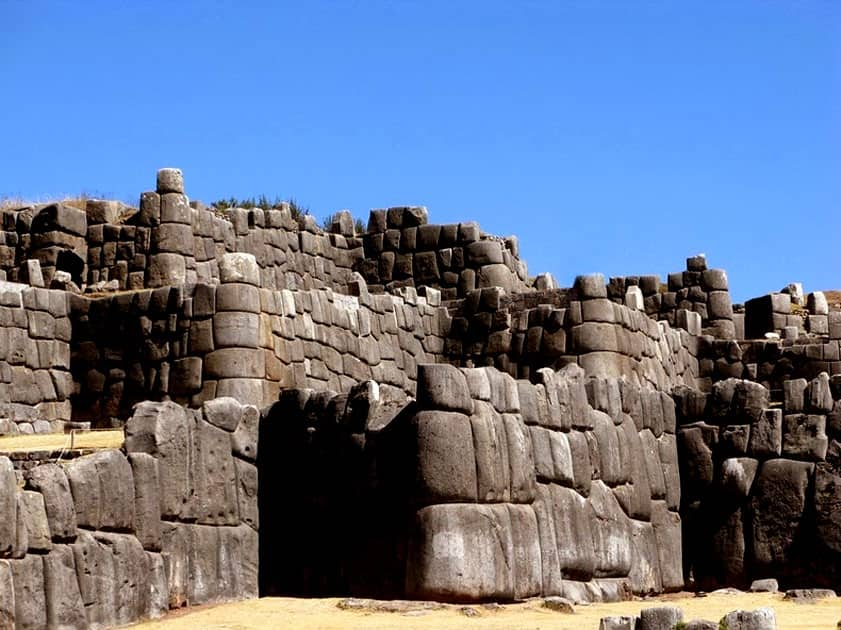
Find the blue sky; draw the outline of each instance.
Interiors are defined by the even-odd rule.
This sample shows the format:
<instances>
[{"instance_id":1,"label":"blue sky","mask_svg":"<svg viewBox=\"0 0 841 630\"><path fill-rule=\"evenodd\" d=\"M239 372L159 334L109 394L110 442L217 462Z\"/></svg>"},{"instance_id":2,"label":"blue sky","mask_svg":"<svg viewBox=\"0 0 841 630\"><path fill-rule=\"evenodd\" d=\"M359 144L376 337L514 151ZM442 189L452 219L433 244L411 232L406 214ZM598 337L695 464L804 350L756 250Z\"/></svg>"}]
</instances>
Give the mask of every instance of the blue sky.
<instances>
[{"instance_id":1,"label":"blue sky","mask_svg":"<svg viewBox=\"0 0 841 630\"><path fill-rule=\"evenodd\" d=\"M404 204L426 204L435 223L476 220L490 233L517 234L531 274L551 270L565 286L579 273L599 271L612 276L683 270L685 256L705 251L712 266L727 268L737 302L801 280L807 290L841 287L841 1L511 1L113 2L52 2L0 0L0 133L0 195L34 197L87 191L132 201L154 185L155 169L168 165L183 168L189 196L207 202L230 195L294 196L320 217L345 207L366 219L370 208Z\"/></svg>"}]
</instances>

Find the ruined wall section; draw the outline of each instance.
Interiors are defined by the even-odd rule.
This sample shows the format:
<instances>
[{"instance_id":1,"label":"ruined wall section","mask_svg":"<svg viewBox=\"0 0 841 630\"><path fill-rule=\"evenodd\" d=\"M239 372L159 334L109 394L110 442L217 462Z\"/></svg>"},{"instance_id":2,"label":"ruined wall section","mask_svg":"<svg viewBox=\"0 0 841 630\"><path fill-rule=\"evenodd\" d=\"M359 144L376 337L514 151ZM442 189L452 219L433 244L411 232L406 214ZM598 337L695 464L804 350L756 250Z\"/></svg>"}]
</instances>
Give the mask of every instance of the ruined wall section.
<instances>
[{"instance_id":1,"label":"ruined wall section","mask_svg":"<svg viewBox=\"0 0 841 630\"><path fill-rule=\"evenodd\" d=\"M570 364L579 364L588 375L618 377L623 376L637 386L646 385L666 392L679 383L697 386L699 368L697 359L699 338L682 329L672 329L667 322L653 320L638 308L618 304L609 300L603 277L598 275L578 277L572 290L557 289L510 296L496 287L473 291L453 312L453 321L446 348L448 354L456 364L481 366L492 365L518 378L534 379L536 371L544 367L558 368Z\"/></svg>"},{"instance_id":2,"label":"ruined wall section","mask_svg":"<svg viewBox=\"0 0 841 630\"><path fill-rule=\"evenodd\" d=\"M428 286L441 290L443 300L459 299L477 288L499 287L510 293L530 290L525 263L519 257L519 248L516 236L505 239L492 236L481 231L476 223L437 225L428 223L428 213L425 207L399 207L371 212L367 232L363 237L364 259L357 262L354 267L365 279L373 291L382 288L388 291L404 286Z\"/></svg>"},{"instance_id":3,"label":"ruined wall section","mask_svg":"<svg viewBox=\"0 0 841 630\"><path fill-rule=\"evenodd\" d=\"M4 516L0 534L0 614L15 627L107 628L161 615L169 608L257 596L257 541L256 468L258 411L227 398L209 402L202 411L192 412L171 403L142 403L127 426L126 452L107 450L65 461L44 461L16 470L8 458L0 457L0 503Z\"/></svg>"},{"instance_id":4,"label":"ruined wall section","mask_svg":"<svg viewBox=\"0 0 841 630\"><path fill-rule=\"evenodd\" d=\"M54 203L3 211L2 216L2 229L0 233L0 271L2 279L42 286L49 286L57 270L66 271L78 284L83 279L87 252L87 219L84 211L61 203ZM27 266L27 260L38 260L40 269L35 272Z\"/></svg>"},{"instance_id":5,"label":"ruined wall section","mask_svg":"<svg viewBox=\"0 0 841 630\"><path fill-rule=\"evenodd\" d=\"M70 371L70 349L71 327L68 311L67 296L64 292L29 287L18 283L0 282L0 434L60 432L71 418L70 397L74 389Z\"/></svg>"},{"instance_id":6,"label":"ruined wall section","mask_svg":"<svg viewBox=\"0 0 841 630\"><path fill-rule=\"evenodd\" d=\"M440 365L422 366L418 384L418 408L409 427L417 454L411 494L416 510L407 564L407 595L414 597L454 600L510 599L561 593L577 601L616 600L629 591L643 593L682 588L678 478L674 407L670 396L609 378L588 381L580 368L572 365L558 372L540 369L538 385L515 379L492 368L461 369Z\"/></svg>"},{"instance_id":7,"label":"ruined wall section","mask_svg":"<svg viewBox=\"0 0 841 630\"><path fill-rule=\"evenodd\" d=\"M116 224L118 212L101 210L106 202L89 202L87 237L87 283L110 282L113 289L138 289L197 282L213 284L220 280L218 262L224 254L236 252L254 254L260 269L260 283L263 288L301 290L320 288L341 290L354 280L353 272L360 272L373 292L395 292L397 288L427 286L441 290L444 300L459 298L477 287L500 286L512 292L529 290L526 265L519 257L517 238L499 239L483 232L476 223L429 225L426 207L396 207L371 212L366 234L355 234L351 214L342 211L329 232L321 231L312 215L294 217L288 203L270 210L233 208L218 211L188 200L180 170L163 168L159 173L156 191L141 194L139 211L123 224Z\"/></svg>"},{"instance_id":8,"label":"ruined wall section","mask_svg":"<svg viewBox=\"0 0 841 630\"><path fill-rule=\"evenodd\" d=\"M742 321L734 315L727 276L725 270L708 268L705 255L697 255L686 259L686 270L668 274L667 284L663 285L658 275L611 277L607 285L607 297L616 303L628 305L643 311L651 318L668 321L671 326L683 328L697 335L709 335L717 339L727 340L744 338Z\"/></svg>"},{"instance_id":9,"label":"ruined wall section","mask_svg":"<svg viewBox=\"0 0 841 630\"><path fill-rule=\"evenodd\" d=\"M841 498L841 382L823 373L811 380L799 379L783 381L784 399L780 404L771 401L770 392L760 384L733 378L716 383L710 395L688 390L677 392L678 440L683 491L684 553L687 574L691 571L698 587L705 589L725 585L746 586L753 579L776 577L783 587L832 586L837 585L841 550L834 521Z\"/></svg>"},{"instance_id":10,"label":"ruined wall section","mask_svg":"<svg viewBox=\"0 0 841 630\"><path fill-rule=\"evenodd\" d=\"M435 291L422 298L412 289L406 289L403 296L368 294L363 283L356 285L359 296L347 296L325 288L308 291L276 290L260 287L261 271L254 258L246 254L227 254L220 261L220 285L196 284L120 293L93 299L74 295L70 303L73 329L71 370L79 391L74 398L74 418L108 424L110 418L126 418L137 401L170 399L193 408L214 397L229 396L260 406L275 401L281 388L308 387L344 392L359 381L371 379L414 393L416 364L439 361L450 320Z\"/></svg>"}]
</instances>

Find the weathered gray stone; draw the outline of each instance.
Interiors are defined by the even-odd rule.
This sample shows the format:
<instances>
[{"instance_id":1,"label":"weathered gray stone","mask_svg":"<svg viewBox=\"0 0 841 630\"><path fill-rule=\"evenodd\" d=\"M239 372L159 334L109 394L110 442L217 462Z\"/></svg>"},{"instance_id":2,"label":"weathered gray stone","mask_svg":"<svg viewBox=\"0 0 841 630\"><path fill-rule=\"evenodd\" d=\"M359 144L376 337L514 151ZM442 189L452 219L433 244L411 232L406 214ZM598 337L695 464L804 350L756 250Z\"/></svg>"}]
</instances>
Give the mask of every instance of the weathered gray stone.
<instances>
[{"instance_id":1,"label":"weathered gray stone","mask_svg":"<svg viewBox=\"0 0 841 630\"><path fill-rule=\"evenodd\" d=\"M117 588L123 586L117 583L113 555L109 547L99 543L92 533L82 531L73 545L74 561L80 594L88 622L92 628L107 628L116 624L116 612Z\"/></svg>"},{"instance_id":2,"label":"weathered gray stone","mask_svg":"<svg viewBox=\"0 0 841 630\"><path fill-rule=\"evenodd\" d=\"M476 462L476 471L478 486L478 501L483 502L511 501L511 477L512 467L509 461L509 452L503 418L490 404L477 400L474 404L474 413L470 418Z\"/></svg>"},{"instance_id":3,"label":"weathered gray stone","mask_svg":"<svg viewBox=\"0 0 841 630\"><path fill-rule=\"evenodd\" d=\"M783 417L783 438L782 451L783 455L791 458L818 461L825 459L828 445L828 439L825 432L826 424L826 417L822 415L790 414Z\"/></svg>"},{"instance_id":4,"label":"weathered gray stone","mask_svg":"<svg viewBox=\"0 0 841 630\"><path fill-rule=\"evenodd\" d=\"M198 523L213 525L235 525L239 523L236 474L232 457L230 434L225 431L202 420L195 422L193 440L195 459L193 470L195 494L195 514Z\"/></svg>"},{"instance_id":5,"label":"weathered gray stone","mask_svg":"<svg viewBox=\"0 0 841 630\"><path fill-rule=\"evenodd\" d=\"M503 413L502 422L505 431L510 473L510 494L512 503L531 503L535 496L535 487L536 481L533 449L529 433L519 414Z\"/></svg>"},{"instance_id":6,"label":"weathered gray stone","mask_svg":"<svg viewBox=\"0 0 841 630\"><path fill-rule=\"evenodd\" d=\"M146 612L148 606L149 582L149 560L141 545L134 536L121 534L98 533L94 535L98 544L104 546L113 559L114 582L120 587L115 589L114 598L114 617L117 624L124 625L141 618Z\"/></svg>"},{"instance_id":7,"label":"weathered gray stone","mask_svg":"<svg viewBox=\"0 0 841 630\"><path fill-rule=\"evenodd\" d=\"M760 417L751 425L748 449L748 454L758 457L772 457L779 456L782 451L782 431L783 413L781 409L766 409Z\"/></svg>"},{"instance_id":8,"label":"weathered gray stone","mask_svg":"<svg viewBox=\"0 0 841 630\"><path fill-rule=\"evenodd\" d=\"M220 580L219 562L220 556L219 552L225 544L220 540L220 536L226 528L201 525L192 525L187 527L189 579L187 586L187 597L190 604L214 602L218 600L220 587L225 583Z\"/></svg>"},{"instance_id":9,"label":"weathered gray stone","mask_svg":"<svg viewBox=\"0 0 841 630\"><path fill-rule=\"evenodd\" d=\"M727 497L732 500L741 501L749 495L757 471L758 461L754 459L741 457L724 459L721 463L718 485L723 498Z\"/></svg>"},{"instance_id":10,"label":"weathered gray stone","mask_svg":"<svg viewBox=\"0 0 841 630\"><path fill-rule=\"evenodd\" d=\"M52 232L51 236L57 239L60 237L54 231L62 232L80 237L85 237L87 233L87 217L84 211L77 208L59 203L54 203L43 206L32 219L31 232L43 234Z\"/></svg>"},{"instance_id":11,"label":"weathered gray stone","mask_svg":"<svg viewBox=\"0 0 841 630\"><path fill-rule=\"evenodd\" d=\"M185 283L187 274L185 259L183 255L175 253L165 252L149 256L149 261L146 270L146 286L153 288L168 286L177 286Z\"/></svg>"},{"instance_id":12,"label":"weathered gray stone","mask_svg":"<svg viewBox=\"0 0 841 630\"><path fill-rule=\"evenodd\" d=\"M184 194L184 186L183 175L180 169L174 168L164 168L157 171L157 184L156 188L158 194L173 193Z\"/></svg>"},{"instance_id":13,"label":"weathered gray stone","mask_svg":"<svg viewBox=\"0 0 841 630\"><path fill-rule=\"evenodd\" d=\"M589 275L576 276L574 283L574 287L578 290L581 297L586 299L589 298L607 298L607 292L605 279L602 274L593 274Z\"/></svg>"},{"instance_id":14,"label":"weathered gray stone","mask_svg":"<svg viewBox=\"0 0 841 630\"><path fill-rule=\"evenodd\" d=\"M243 407L236 399L229 397L220 397L203 402L202 409L205 420L217 427L230 431L234 431L239 424L242 414Z\"/></svg>"},{"instance_id":15,"label":"weathered gray stone","mask_svg":"<svg viewBox=\"0 0 841 630\"><path fill-rule=\"evenodd\" d=\"M643 429L639 434L643 452L643 459L649 482L651 498L656 499L664 499L666 495L665 479L663 475L663 470L659 458L659 448L657 440L652 432L648 429Z\"/></svg>"},{"instance_id":16,"label":"weathered gray stone","mask_svg":"<svg viewBox=\"0 0 841 630\"><path fill-rule=\"evenodd\" d=\"M464 368L461 370L464 375L468 386L470 397L476 400L491 401L491 386L488 374L488 370L481 368ZM533 388L530 383L523 381L517 381L518 388L522 388L527 392L531 392L533 397ZM536 424L539 422L535 419L531 423ZM536 408L531 414L536 416Z\"/></svg>"},{"instance_id":17,"label":"weathered gray stone","mask_svg":"<svg viewBox=\"0 0 841 630\"><path fill-rule=\"evenodd\" d=\"M592 485L587 502L591 511L591 529L595 559L594 576L599 577L625 577L630 569L632 559L630 546L631 532L627 518L612 492L601 481L595 480Z\"/></svg>"},{"instance_id":18,"label":"weathered gray stone","mask_svg":"<svg viewBox=\"0 0 841 630\"><path fill-rule=\"evenodd\" d=\"M6 457L0 457L0 513L2 517L0 521L0 557L8 557L15 546L17 538L17 510L18 506L17 493L17 482L12 462Z\"/></svg>"},{"instance_id":19,"label":"weathered gray stone","mask_svg":"<svg viewBox=\"0 0 841 630\"><path fill-rule=\"evenodd\" d=\"M836 599L837 597L836 592L830 589L813 588L809 589L790 589L786 591L784 599L799 602L812 603L819 600L826 599Z\"/></svg>"},{"instance_id":20,"label":"weathered gray stone","mask_svg":"<svg viewBox=\"0 0 841 630\"><path fill-rule=\"evenodd\" d=\"M624 302L627 307L639 311L644 310L644 301L641 289L637 286L629 286L626 291L624 299Z\"/></svg>"},{"instance_id":21,"label":"weathered gray stone","mask_svg":"<svg viewBox=\"0 0 841 630\"><path fill-rule=\"evenodd\" d=\"M219 265L220 282L225 283L243 283L260 287L261 283L260 278L260 270L254 255L240 252L227 253L220 258Z\"/></svg>"},{"instance_id":22,"label":"weathered gray stone","mask_svg":"<svg viewBox=\"0 0 841 630\"><path fill-rule=\"evenodd\" d=\"M662 588L661 574L659 564L659 553L657 547L657 539L652 524L631 519L630 523L632 531L631 543L632 553L632 559L631 570L628 575L633 592L639 594L660 592Z\"/></svg>"},{"instance_id":23,"label":"weathered gray stone","mask_svg":"<svg viewBox=\"0 0 841 630\"><path fill-rule=\"evenodd\" d=\"M750 592L762 592L777 593L779 589L777 580L773 578L768 578L764 579L759 579L752 582L749 588Z\"/></svg>"},{"instance_id":24,"label":"weathered gray stone","mask_svg":"<svg viewBox=\"0 0 841 630\"><path fill-rule=\"evenodd\" d=\"M165 518L191 518L193 514L192 498L195 491L192 469L195 457L193 446L193 435L195 428L195 423L182 407L170 402L159 403L143 402L136 407L133 415L126 424L126 435L125 448L127 453L146 453L153 456L158 462L161 508L161 516Z\"/></svg>"},{"instance_id":25,"label":"weathered gray stone","mask_svg":"<svg viewBox=\"0 0 841 630\"><path fill-rule=\"evenodd\" d=\"M193 231L191 225L180 223L163 223L152 231L151 238L151 243L152 251L157 252L166 252L175 253L185 256L193 255L194 249ZM162 204L162 217L166 208L170 207L170 204L166 203L167 199L171 195L165 195Z\"/></svg>"},{"instance_id":26,"label":"weathered gray stone","mask_svg":"<svg viewBox=\"0 0 841 630\"><path fill-rule=\"evenodd\" d=\"M122 531L132 530L134 525L134 483L131 468L124 455L117 450L108 449L72 461L66 466L66 470L76 506L77 521L78 525L98 529ZM73 472L78 467L79 473Z\"/></svg>"},{"instance_id":27,"label":"weathered gray stone","mask_svg":"<svg viewBox=\"0 0 841 630\"><path fill-rule=\"evenodd\" d=\"M732 319L733 311L729 291L710 291L708 298L709 319Z\"/></svg>"},{"instance_id":28,"label":"weathered gray stone","mask_svg":"<svg viewBox=\"0 0 841 630\"><path fill-rule=\"evenodd\" d=\"M548 438L549 451L550 459L549 464L554 474L549 478L556 483L569 487L576 487L575 474L572 451L569 443L568 434L551 430L544 430ZM587 485L585 478L584 468L579 471L582 481L582 487Z\"/></svg>"},{"instance_id":29,"label":"weathered gray stone","mask_svg":"<svg viewBox=\"0 0 841 630\"><path fill-rule=\"evenodd\" d=\"M542 589L542 594L560 594L563 588L558 553L558 547L554 521L554 508L551 493L551 488L550 484L538 483L536 491L536 500L532 505L537 521L541 557Z\"/></svg>"},{"instance_id":30,"label":"weathered gray stone","mask_svg":"<svg viewBox=\"0 0 841 630\"><path fill-rule=\"evenodd\" d=\"M258 438L260 417L260 413L255 405L244 405L242 409L242 413L240 421L236 429L231 437L231 446L233 454L241 458L252 462L256 461L258 453Z\"/></svg>"},{"instance_id":31,"label":"weathered gray stone","mask_svg":"<svg viewBox=\"0 0 841 630\"><path fill-rule=\"evenodd\" d=\"M76 514L70 487L66 476L62 468L55 464L48 463L36 467L27 473L27 488L40 492L43 496L52 539L56 541L72 540L76 535Z\"/></svg>"},{"instance_id":32,"label":"weathered gray stone","mask_svg":"<svg viewBox=\"0 0 841 630\"><path fill-rule=\"evenodd\" d=\"M812 292L807 295L807 308L809 312L815 315L828 315L829 311L828 301L825 295L822 291L815 291L817 292Z\"/></svg>"},{"instance_id":33,"label":"weathered gray stone","mask_svg":"<svg viewBox=\"0 0 841 630\"><path fill-rule=\"evenodd\" d=\"M808 384L807 380L801 378L788 380L783 382L785 409L788 412L801 412L805 410L805 394Z\"/></svg>"},{"instance_id":34,"label":"weathered gray stone","mask_svg":"<svg viewBox=\"0 0 841 630\"><path fill-rule=\"evenodd\" d=\"M15 627L15 596L13 582L13 574L9 562L4 560L0 560L0 628L7 630L13 630Z\"/></svg>"},{"instance_id":35,"label":"weathered gray stone","mask_svg":"<svg viewBox=\"0 0 841 630\"><path fill-rule=\"evenodd\" d=\"M494 370L488 370L488 376L491 394L490 400L494 407L501 413L520 413L519 395L516 381L509 374Z\"/></svg>"},{"instance_id":36,"label":"weathered gray stone","mask_svg":"<svg viewBox=\"0 0 841 630\"><path fill-rule=\"evenodd\" d=\"M572 431L566 435L572 458L572 463L574 482L574 488L586 496L589 492L593 474L593 468L591 460L589 447L584 433L577 431ZM561 470L556 468L557 472L561 472Z\"/></svg>"},{"instance_id":37,"label":"weathered gray stone","mask_svg":"<svg viewBox=\"0 0 841 630\"><path fill-rule=\"evenodd\" d=\"M514 595L513 575L514 553L509 514L505 505L433 505L419 510L416 517L416 530L410 541L407 569L407 593L409 597L421 599L456 600L513 599Z\"/></svg>"},{"instance_id":38,"label":"weathered gray stone","mask_svg":"<svg viewBox=\"0 0 841 630\"><path fill-rule=\"evenodd\" d=\"M511 526L511 533L513 552L513 585L515 598L520 599L539 595L541 591L542 577L541 549L540 545L537 518L531 505L507 505Z\"/></svg>"},{"instance_id":39,"label":"weathered gray stone","mask_svg":"<svg viewBox=\"0 0 841 630\"><path fill-rule=\"evenodd\" d=\"M224 348L216 350L205 356L204 365L206 376L213 378L227 378L231 379L244 378L251 378L260 379L265 378L266 372L265 354L261 349L238 348Z\"/></svg>"},{"instance_id":40,"label":"weathered gray stone","mask_svg":"<svg viewBox=\"0 0 841 630\"><path fill-rule=\"evenodd\" d=\"M162 616L168 609L168 599L169 593L165 563L162 554L158 553L146 552L149 569L147 580L148 589L145 616L151 619L156 619ZM251 596L244 593L242 594L246 596Z\"/></svg>"},{"instance_id":41,"label":"weathered gray stone","mask_svg":"<svg viewBox=\"0 0 841 630\"><path fill-rule=\"evenodd\" d=\"M160 486L157 459L148 453L135 452L128 455L128 460L131 467L134 481L135 535L145 550L159 551L161 547L161 515Z\"/></svg>"},{"instance_id":42,"label":"weathered gray stone","mask_svg":"<svg viewBox=\"0 0 841 630\"><path fill-rule=\"evenodd\" d=\"M550 488L551 495L559 564L562 574L572 579L589 580L594 576L596 565L596 557L592 535L590 531L590 520L587 510L587 502L582 496L573 490L552 484Z\"/></svg>"},{"instance_id":43,"label":"weathered gray stone","mask_svg":"<svg viewBox=\"0 0 841 630\"><path fill-rule=\"evenodd\" d=\"M651 523L654 531L658 556L661 583L663 591L679 591L684 587L682 554L682 539L681 520L676 511L669 510L665 502L659 501L652 501Z\"/></svg>"},{"instance_id":44,"label":"weathered gray stone","mask_svg":"<svg viewBox=\"0 0 841 630\"><path fill-rule=\"evenodd\" d=\"M831 411L833 407L833 400L829 382L829 377L826 372L822 372L809 383L808 390L808 397L809 409L814 413L827 413Z\"/></svg>"},{"instance_id":45,"label":"weathered gray stone","mask_svg":"<svg viewBox=\"0 0 841 630\"><path fill-rule=\"evenodd\" d=\"M76 575L76 569L72 547L68 545L54 545L50 552L43 557L44 569L44 586L46 605L46 617L47 627L84 630L88 625Z\"/></svg>"},{"instance_id":46,"label":"weathered gray stone","mask_svg":"<svg viewBox=\"0 0 841 630\"><path fill-rule=\"evenodd\" d=\"M659 456L665 484L665 498L667 506L671 510L676 510L680 507L681 493L681 489L679 465L676 437L672 434L665 433L661 437L657 439L659 452Z\"/></svg>"},{"instance_id":47,"label":"weathered gray stone","mask_svg":"<svg viewBox=\"0 0 841 630\"><path fill-rule=\"evenodd\" d=\"M38 630L47 627L47 609L45 592L43 556L37 555L27 555L23 559L8 561L13 577L15 608L15 628L30 630Z\"/></svg>"},{"instance_id":48,"label":"weathered gray stone","mask_svg":"<svg viewBox=\"0 0 841 630\"><path fill-rule=\"evenodd\" d=\"M417 374L417 400L422 409L437 409L471 414L473 410L473 404L464 374L453 366L445 364L419 364Z\"/></svg>"},{"instance_id":49,"label":"weathered gray stone","mask_svg":"<svg viewBox=\"0 0 841 630\"><path fill-rule=\"evenodd\" d=\"M259 526L257 494L258 490L258 478L256 466L235 457L233 461L236 474L238 507L239 519L244 523L255 529Z\"/></svg>"},{"instance_id":50,"label":"weathered gray stone","mask_svg":"<svg viewBox=\"0 0 841 630\"><path fill-rule=\"evenodd\" d=\"M213 337L214 347L218 348L231 347L258 348L260 344L260 335L261 329L260 316L255 313L251 313L235 311L217 313L213 318Z\"/></svg>"},{"instance_id":51,"label":"weathered gray stone","mask_svg":"<svg viewBox=\"0 0 841 630\"><path fill-rule=\"evenodd\" d=\"M98 529L100 525L100 484L94 460L89 456L73 460L66 465L65 470L72 494L75 508L77 525L91 529Z\"/></svg>"},{"instance_id":52,"label":"weathered gray stone","mask_svg":"<svg viewBox=\"0 0 841 630\"><path fill-rule=\"evenodd\" d=\"M475 502L477 498L476 460L470 421L468 417L460 413L437 411L424 411L417 414L414 419L417 443L418 486L417 491L418 499L426 503L437 503L458 501L467 502Z\"/></svg>"},{"instance_id":53,"label":"weathered gray stone","mask_svg":"<svg viewBox=\"0 0 841 630\"><path fill-rule=\"evenodd\" d=\"M601 618L599 624L599 630L636 630L638 617L628 616L607 616Z\"/></svg>"},{"instance_id":54,"label":"weathered gray stone","mask_svg":"<svg viewBox=\"0 0 841 630\"><path fill-rule=\"evenodd\" d=\"M752 547L756 569L767 574L792 561L791 550L799 524L803 517L806 504L808 487L814 464L783 459L771 459L762 464L753 486L750 502L753 516Z\"/></svg>"},{"instance_id":55,"label":"weathered gray stone","mask_svg":"<svg viewBox=\"0 0 841 630\"><path fill-rule=\"evenodd\" d=\"M261 311L261 306L260 289L250 284L239 282L232 282L227 284L223 284L216 287L216 305L217 313L223 311L235 311L255 313L259 314Z\"/></svg>"},{"instance_id":56,"label":"weathered gray stone","mask_svg":"<svg viewBox=\"0 0 841 630\"><path fill-rule=\"evenodd\" d=\"M825 463L816 464L814 486L814 499L816 528L818 537L826 547L836 552L841 551L841 530L838 526L838 515L841 511L841 477L831 464Z\"/></svg>"},{"instance_id":57,"label":"weathered gray stone","mask_svg":"<svg viewBox=\"0 0 841 630\"><path fill-rule=\"evenodd\" d=\"M697 496L703 493L713 481L714 471L711 448L707 441L706 437L710 432L708 427L700 426L689 426L681 429L678 434L678 449L683 472L682 493L687 493L691 496Z\"/></svg>"},{"instance_id":58,"label":"weathered gray stone","mask_svg":"<svg viewBox=\"0 0 841 630\"><path fill-rule=\"evenodd\" d=\"M683 611L679 608L671 606L661 606L663 607L643 608L640 613L639 622L636 627L636 630L671 630L683 622Z\"/></svg>"},{"instance_id":59,"label":"weathered gray stone","mask_svg":"<svg viewBox=\"0 0 841 630\"><path fill-rule=\"evenodd\" d=\"M466 256L469 264L476 267L484 265L497 264L503 263L503 253L501 243L491 240L483 240L470 243L465 249Z\"/></svg>"},{"instance_id":60,"label":"weathered gray stone","mask_svg":"<svg viewBox=\"0 0 841 630\"><path fill-rule=\"evenodd\" d=\"M719 623L719 628L725 628L728 630L776 630L777 626L774 610L770 608L761 608L751 611L738 610L729 613L722 618Z\"/></svg>"},{"instance_id":61,"label":"weathered gray stone","mask_svg":"<svg viewBox=\"0 0 841 630\"><path fill-rule=\"evenodd\" d=\"M48 552L52 545L51 536L43 495L38 492L25 490L19 493L18 509L23 512L23 521L26 527L27 533L28 548L30 552Z\"/></svg>"}]
</instances>

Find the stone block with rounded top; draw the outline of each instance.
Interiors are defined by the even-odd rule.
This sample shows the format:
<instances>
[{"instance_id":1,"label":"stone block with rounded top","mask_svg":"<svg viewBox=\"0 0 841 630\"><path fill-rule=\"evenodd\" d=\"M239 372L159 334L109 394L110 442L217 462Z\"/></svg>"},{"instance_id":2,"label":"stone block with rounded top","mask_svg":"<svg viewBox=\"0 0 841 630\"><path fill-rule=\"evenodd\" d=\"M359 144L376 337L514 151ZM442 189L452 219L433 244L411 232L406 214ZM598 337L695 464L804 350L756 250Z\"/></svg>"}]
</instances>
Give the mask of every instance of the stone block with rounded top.
<instances>
[{"instance_id":1,"label":"stone block with rounded top","mask_svg":"<svg viewBox=\"0 0 841 630\"><path fill-rule=\"evenodd\" d=\"M163 168L158 170L157 175L156 189L159 194L170 193L184 193L184 184L182 170L175 168Z\"/></svg>"}]
</instances>

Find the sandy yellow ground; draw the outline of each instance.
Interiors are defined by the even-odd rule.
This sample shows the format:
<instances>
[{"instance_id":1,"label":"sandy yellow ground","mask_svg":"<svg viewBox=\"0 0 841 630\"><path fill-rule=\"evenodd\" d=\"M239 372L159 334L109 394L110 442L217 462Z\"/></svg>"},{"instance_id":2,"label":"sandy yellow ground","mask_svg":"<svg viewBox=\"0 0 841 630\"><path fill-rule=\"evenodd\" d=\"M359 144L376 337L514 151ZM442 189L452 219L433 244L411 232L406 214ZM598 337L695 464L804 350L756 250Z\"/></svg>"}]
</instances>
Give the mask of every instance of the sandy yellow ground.
<instances>
[{"instance_id":1,"label":"sandy yellow ground","mask_svg":"<svg viewBox=\"0 0 841 630\"><path fill-rule=\"evenodd\" d=\"M340 599L332 598L317 599L269 598L202 608L174 614L158 621L139 624L133 628L148 630L210 629L221 630L296 629L374 630L407 629L519 629L596 630L601 616L638 614L642 608L660 605L675 605L684 609L684 619L703 618L717 621L727 612L738 609L751 609L767 606L776 610L779 630L835 630L841 617L841 599L821 601L813 604L797 604L783 600L781 594L740 594L712 594L706 597L674 596L651 600L577 606L574 614L563 614L542 609L538 601L503 606L500 610L492 611L473 605L480 615L472 617L465 616L457 608L416 613L379 613L341 610L336 606Z\"/></svg>"},{"instance_id":2,"label":"sandy yellow ground","mask_svg":"<svg viewBox=\"0 0 841 630\"><path fill-rule=\"evenodd\" d=\"M23 434L0 436L0 453L36 451L59 451L63 449L114 448L121 448L124 441L124 433L122 429L115 429L111 430L78 431L73 434L56 433L36 434Z\"/></svg>"}]
</instances>

